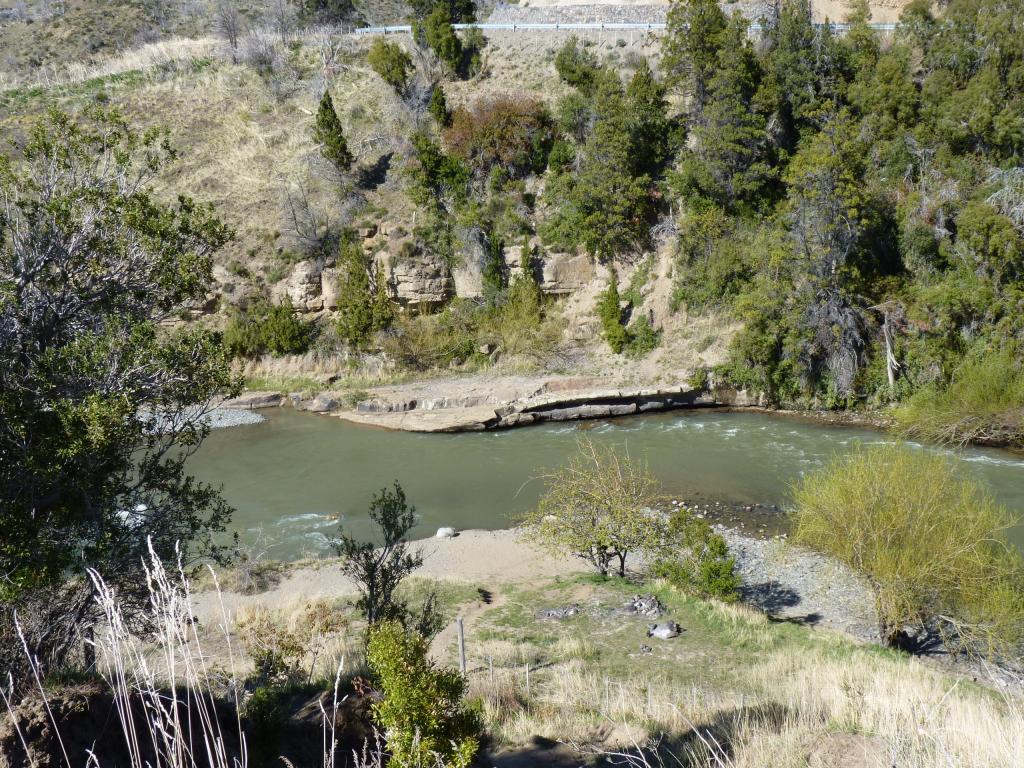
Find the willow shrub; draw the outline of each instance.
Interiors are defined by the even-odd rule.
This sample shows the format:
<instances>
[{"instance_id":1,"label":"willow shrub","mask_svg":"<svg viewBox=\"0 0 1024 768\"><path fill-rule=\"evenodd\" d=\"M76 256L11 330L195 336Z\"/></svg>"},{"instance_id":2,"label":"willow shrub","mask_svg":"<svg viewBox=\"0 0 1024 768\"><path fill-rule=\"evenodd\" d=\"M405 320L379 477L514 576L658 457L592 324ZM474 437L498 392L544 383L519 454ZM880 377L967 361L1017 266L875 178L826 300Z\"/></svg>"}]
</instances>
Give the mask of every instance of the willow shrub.
<instances>
[{"instance_id":1,"label":"willow shrub","mask_svg":"<svg viewBox=\"0 0 1024 768\"><path fill-rule=\"evenodd\" d=\"M945 640L966 650L976 650L991 656L1017 651L1024 632L1024 565L1018 552L1006 540L1004 531L1015 523L1014 517L978 482L961 474L950 458L897 445L862 447L803 479L794 492L795 541L823 551L859 572L867 581L874 595L881 637L889 646L908 647L909 630L940 630Z\"/></svg>"},{"instance_id":2,"label":"willow shrub","mask_svg":"<svg viewBox=\"0 0 1024 768\"><path fill-rule=\"evenodd\" d=\"M1024 366L1012 352L995 352L970 357L957 368L948 387L930 386L918 391L896 414L898 424L904 435L947 444L961 445L976 441L1024 445Z\"/></svg>"}]
</instances>

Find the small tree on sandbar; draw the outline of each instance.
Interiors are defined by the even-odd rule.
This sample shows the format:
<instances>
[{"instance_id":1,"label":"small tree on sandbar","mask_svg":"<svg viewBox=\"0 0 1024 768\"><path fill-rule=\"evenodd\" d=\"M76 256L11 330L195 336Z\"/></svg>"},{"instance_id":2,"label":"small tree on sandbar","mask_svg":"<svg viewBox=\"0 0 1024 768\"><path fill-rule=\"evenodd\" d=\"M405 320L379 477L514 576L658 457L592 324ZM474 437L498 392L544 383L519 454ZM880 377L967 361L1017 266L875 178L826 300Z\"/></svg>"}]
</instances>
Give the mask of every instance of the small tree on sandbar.
<instances>
[{"instance_id":1,"label":"small tree on sandbar","mask_svg":"<svg viewBox=\"0 0 1024 768\"><path fill-rule=\"evenodd\" d=\"M665 523L655 510L662 499L659 484L646 465L608 447L599 447L586 438L578 442L578 451L567 466L542 476L547 489L536 507L521 519L536 546L557 553L568 552L591 563L598 573L606 577L614 566L618 574L624 576L628 554L632 553L655 552L664 541Z\"/></svg>"}]
</instances>

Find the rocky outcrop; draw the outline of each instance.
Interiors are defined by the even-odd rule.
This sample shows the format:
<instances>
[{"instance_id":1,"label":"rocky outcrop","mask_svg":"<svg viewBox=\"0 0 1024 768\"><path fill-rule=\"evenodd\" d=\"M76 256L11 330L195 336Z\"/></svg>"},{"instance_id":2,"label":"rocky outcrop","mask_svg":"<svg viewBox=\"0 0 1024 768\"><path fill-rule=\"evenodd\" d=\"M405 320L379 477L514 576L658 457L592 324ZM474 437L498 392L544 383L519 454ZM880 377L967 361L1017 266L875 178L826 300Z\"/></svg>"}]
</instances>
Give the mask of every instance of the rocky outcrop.
<instances>
[{"instance_id":1,"label":"rocky outcrop","mask_svg":"<svg viewBox=\"0 0 1024 768\"><path fill-rule=\"evenodd\" d=\"M546 293L556 295L564 295L572 293L582 288L594 279L596 272L593 260L586 254L575 255L564 253L549 253L544 260L542 272L541 289Z\"/></svg>"},{"instance_id":2,"label":"rocky outcrop","mask_svg":"<svg viewBox=\"0 0 1024 768\"><path fill-rule=\"evenodd\" d=\"M455 282L447 265L438 257L415 250L405 249L397 254L389 252L381 257L380 262L392 288L394 298L401 306L409 308L427 308L436 306L455 296Z\"/></svg>"},{"instance_id":3,"label":"rocky outcrop","mask_svg":"<svg viewBox=\"0 0 1024 768\"><path fill-rule=\"evenodd\" d=\"M273 291L275 300L281 301L287 296L298 312L315 312L324 309L324 302L322 294L322 266L314 260L306 260L296 264L287 278L275 286Z\"/></svg>"}]
</instances>

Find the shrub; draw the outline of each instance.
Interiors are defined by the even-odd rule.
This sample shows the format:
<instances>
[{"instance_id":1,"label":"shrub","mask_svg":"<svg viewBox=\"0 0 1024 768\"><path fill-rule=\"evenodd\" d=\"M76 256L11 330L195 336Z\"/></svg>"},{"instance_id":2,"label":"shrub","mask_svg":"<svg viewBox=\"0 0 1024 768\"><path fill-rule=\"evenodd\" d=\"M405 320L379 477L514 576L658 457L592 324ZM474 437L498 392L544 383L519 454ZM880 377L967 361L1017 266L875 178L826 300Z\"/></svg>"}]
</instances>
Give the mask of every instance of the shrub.
<instances>
[{"instance_id":1,"label":"shrub","mask_svg":"<svg viewBox=\"0 0 1024 768\"><path fill-rule=\"evenodd\" d=\"M381 268L377 269L372 287L370 280L370 260L359 243L350 236L346 236L341 243L338 262L340 272L339 279L336 323L338 334L345 342L356 348L365 348L374 333L389 327L394 318L386 279Z\"/></svg>"},{"instance_id":2,"label":"shrub","mask_svg":"<svg viewBox=\"0 0 1024 768\"><path fill-rule=\"evenodd\" d=\"M450 126L444 134L449 150L467 164L479 178L485 178L495 166L502 168L510 178L520 178L532 172L541 172L545 168L553 137L551 119L543 103L535 99L498 96L478 100L470 110L458 109L452 114Z\"/></svg>"},{"instance_id":3,"label":"shrub","mask_svg":"<svg viewBox=\"0 0 1024 768\"><path fill-rule=\"evenodd\" d=\"M739 589L741 581L735 569L735 558L731 557L725 539L714 531L706 521L695 517L685 508L675 510L669 520L666 551L652 564L651 575L658 578L663 578L678 589L705 597L711 597L727 602L734 602L739 599Z\"/></svg>"},{"instance_id":4,"label":"shrub","mask_svg":"<svg viewBox=\"0 0 1024 768\"><path fill-rule=\"evenodd\" d=\"M995 351L970 356L957 368L948 386L932 385L919 390L896 414L898 427L904 435L945 444L963 445L973 441L1024 445L1024 367L1016 355L1008 351Z\"/></svg>"},{"instance_id":5,"label":"shrub","mask_svg":"<svg viewBox=\"0 0 1024 768\"><path fill-rule=\"evenodd\" d=\"M555 58L555 67L561 79L586 95L592 94L596 83L598 70L600 66L594 54L579 46L579 39L572 35L559 51Z\"/></svg>"},{"instance_id":6,"label":"shrub","mask_svg":"<svg viewBox=\"0 0 1024 768\"><path fill-rule=\"evenodd\" d=\"M370 66L380 77L397 91L402 92L407 87L409 74L412 69L412 59L399 44L386 41L379 36L374 41L368 53L367 60Z\"/></svg>"},{"instance_id":7,"label":"shrub","mask_svg":"<svg viewBox=\"0 0 1024 768\"><path fill-rule=\"evenodd\" d=\"M383 348L388 356L404 367L420 371L462 363L474 355L477 348L478 319L476 315L476 308L471 302L455 300L438 315L399 316L391 332L383 338Z\"/></svg>"},{"instance_id":8,"label":"shrub","mask_svg":"<svg viewBox=\"0 0 1024 768\"><path fill-rule=\"evenodd\" d=\"M543 476L545 491L537 507L525 515L522 520L532 541L540 548L559 553L566 551L590 563L600 575L607 576L616 559L618 575L624 576L627 558L630 553L655 552L663 540L664 528L657 516L651 512L661 500L660 487L646 465L627 456L620 456L611 448L598 447L588 439L578 441L578 450L565 467Z\"/></svg>"},{"instance_id":9,"label":"shrub","mask_svg":"<svg viewBox=\"0 0 1024 768\"><path fill-rule=\"evenodd\" d=\"M653 328L646 316L641 316L626 329L627 341L624 350L629 357L638 358L646 356L660 345L660 333Z\"/></svg>"},{"instance_id":10,"label":"shrub","mask_svg":"<svg viewBox=\"0 0 1024 768\"><path fill-rule=\"evenodd\" d=\"M322 155L336 167L341 172L347 171L351 166L353 159L346 140L340 120L335 109L329 92L325 90L319 106L314 125L314 140L320 145Z\"/></svg>"},{"instance_id":11,"label":"shrub","mask_svg":"<svg viewBox=\"0 0 1024 768\"><path fill-rule=\"evenodd\" d=\"M254 358L267 353L272 355L301 354L308 350L314 334L314 325L297 317L289 298L285 297L281 304L273 305L268 301L262 300L254 303L244 310L234 310L223 333L223 341L230 354L236 357Z\"/></svg>"},{"instance_id":12,"label":"shrub","mask_svg":"<svg viewBox=\"0 0 1024 768\"><path fill-rule=\"evenodd\" d=\"M428 649L426 639L395 621L384 621L370 628L367 650L367 661L377 680L383 697L373 705L374 719L384 734L391 765L397 768L415 768L438 764L451 768L463 768L470 765L479 748L479 737L482 727L478 714L463 704L465 681L457 671L439 668L427 658Z\"/></svg>"},{"instance_id":13,"label":"shrub","mask_svg":"<svg viewBox=\"0 0 1024 768\"><path fill-rule=\"evenodd\" d=\"M861 573L873 590L882 640L892 646L913 648L912 635L938 626L947 630L946 639L992 652L1013 647L1021 638L1024 627L1024 570L1019 553L1005 540L1005 530L1016 521L978 481L962 476L949 458L900 446L863 447L817 472L806 476L794 492L795 541L821 550Z\"/></svg>"}]
</instances>

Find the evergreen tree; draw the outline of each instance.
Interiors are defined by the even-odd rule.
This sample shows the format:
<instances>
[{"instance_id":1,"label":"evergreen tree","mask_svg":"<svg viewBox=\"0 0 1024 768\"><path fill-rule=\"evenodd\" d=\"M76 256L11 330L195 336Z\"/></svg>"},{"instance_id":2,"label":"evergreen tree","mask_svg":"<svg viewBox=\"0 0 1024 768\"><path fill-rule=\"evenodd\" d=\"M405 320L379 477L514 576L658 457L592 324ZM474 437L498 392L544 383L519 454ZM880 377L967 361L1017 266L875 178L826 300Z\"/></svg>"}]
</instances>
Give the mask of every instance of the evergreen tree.
<instances>
[{"instance_id":1,"label":"evergreen tree","mask_svg":"<svg viewBox=\"0 0 1024 768\"><path fill-rule=\"evenodd\" d=\"M691 116L699 117L707 100L707 87L715 66L717 53L721 45L721 36L727 25L727 19L716 0L679 0L672 5L668 14L666 35L663 42L664 60L664 70L672 83L691 96L690 110Z\"/></svg>"},{"instance_id":2,"label":"evergreen tree","mask_svg":"<svg viewBox=\"0 0 1024 768\"><path fill-rule=\"evenodd\" d=\"M424 38L427 44L452 73L457 75L461 72L464 55L463 46L452 25L450 10L444 3L438 3L423 21L422 28Z\"/></svg>"},{"instance_id":3,"label":"evergreen tree","mask_svg":"<svg viewBox=\"0 0 1024 768\"><path fill-rule=\"evenodd\" d=\"M601 322L603 335L613 352L617 354L624 350L629 340L628 333L622 322L621 298L618 289L618 282L617 273L612 269L608 286L599 297L597 305L597 313Z\"/></svg>"},{"instance_id":4,"label":"evergreen tree","mask_svg":"<svg viewBox=\"0 0 1024 768\"><path fill-rule=\"evenodd\" d=\"M489 307L497 307L504 301L508 280L507 267L504 257L504 243L493 232L486 242L485 262L482 272L482 284L484 300Z\"/></svg>"},{"instance_id":5,"label":"evergreen tree","mask_svg":"<svg viewBox=\"0 0 1024 768\"><path fill-rule=\"evenodd\" d=\"M668 157L669 149L670 124L667 114L667 105L664 86L657 81L646 59L639 66L630 82L626 93L633 124L631 134L633 149L640 159L637 165L639 170L653 177L660 173Z\"/></svg>"},{"instance_id":6,"label":"evergreen tree","mask_svg":"<svg viewBox=\"0 0 1024 768\"><path fill-rule=\"evenodd\" d=\"M428 109L431 115L440 127L447 127L450 121L450 115L447 104L446 96L442 86L438 83L432 90Z\"/></svg>"},{"instance_id":7,"label":"evergreen tree","mask_svg":"<svg viewBox=\"0 0 1024 768\"><path fill-rule=\"evenodd\" d=\"M331 97L329 91L325 90L319 106L315 121L314 132L314 140L320 145L322 155L329 161L341 172L349 170L353 161L353 156L349 150L342 126Z\"/></svg>"},{"instance_id":8,"label":"evergreen tree","mask_svg":"<svg viewBox=\"0 0 1024 768\"><path fill-rule=\"evenodd\" d=\"M338 302L336 323L339 336L353 347L362 348L367 344L375 328L375 304L370 284L368 260L360 244L349 236L344 238L340 248L338 263L340 273L338 289Z\"/></svg>"},{"instance_id":9,"label":"evergreen tree","mask_svg":"<svg viewBox=\"0 0 1024 768\"><path fill-rule=\"evenodd\" d=\"M736 11L722 37L723 43L716 56L716 68L708 84L708 101L701 119L692 129L697 145L696 152L703 166L703 170L712 183L711 195L726 204L754 196L772 174L766 151L766 118L757 102L760 79L760 67L747 35L747 20Z\"/></svg>"},{"instance_id":10,"label":"evergreen tree","mask_svg":"<svg viewBox=\"0 0 1024 768\"><path fill-rule=\"evenodd\" d=\"M382 265L378 264L375 274L372 313L372 321L374 330L384 330L390 327L394 320L394 308L391 301L391 293L386 274Z\"/></svg>"},{"instance_id":11,"label":"evergreen tree","mask_svg":"<svg viewBox=\"0 0 1024 768\"><path fill-rule=\"evenodd\" d=\"M367 56L367 60L371 68L398 92L404 92L408 84L408 78L413 67L411 57L397 44L388 42L382 38L378 37L374 41Z\"/></svg>"}]
</instances>

